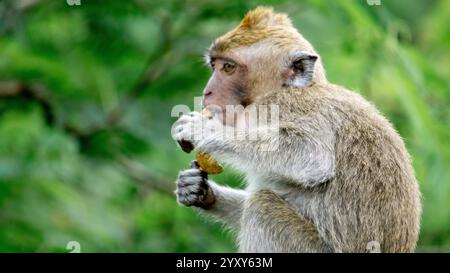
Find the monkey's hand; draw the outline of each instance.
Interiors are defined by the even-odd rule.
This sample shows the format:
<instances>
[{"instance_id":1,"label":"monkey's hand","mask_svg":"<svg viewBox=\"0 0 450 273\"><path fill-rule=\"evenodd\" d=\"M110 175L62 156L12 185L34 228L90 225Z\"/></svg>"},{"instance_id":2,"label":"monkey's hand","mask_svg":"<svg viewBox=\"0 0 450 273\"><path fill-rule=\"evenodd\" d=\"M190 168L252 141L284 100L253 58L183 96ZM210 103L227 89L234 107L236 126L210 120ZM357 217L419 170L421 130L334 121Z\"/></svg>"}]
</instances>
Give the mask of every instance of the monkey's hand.
<instances>
[{"instance_id":1,"label":"monkey's hand","mask_svg":"<svg viewBox=\"0 0 450 273\"><path fill-rule=\"evenodd\" d=\"M199 207L205 209L210 209L215 202L215 196L208 181L207 173L200 170L196 161L192 161L192 169L185 170L180 172L178 178L176 185L177 187L175 193L177 197L178 202L186 206L192 206Z\"/></svg>"},{"instance_id":2,"label":"monkey's hand","mask_svg":"<svg viewBox=\"0 0 450 273\"><path fill-rule=\"evenodd\" d=\"M194 147L197 147L200 142L205 141L210 138L215 138L223 134L223 125L217 120L206 117L201 114L197 112L191 112L191 113L181 116L175 123L172 129L172 137L179 143L186 141L192 143Z\"/></svg>"}]
</instances>

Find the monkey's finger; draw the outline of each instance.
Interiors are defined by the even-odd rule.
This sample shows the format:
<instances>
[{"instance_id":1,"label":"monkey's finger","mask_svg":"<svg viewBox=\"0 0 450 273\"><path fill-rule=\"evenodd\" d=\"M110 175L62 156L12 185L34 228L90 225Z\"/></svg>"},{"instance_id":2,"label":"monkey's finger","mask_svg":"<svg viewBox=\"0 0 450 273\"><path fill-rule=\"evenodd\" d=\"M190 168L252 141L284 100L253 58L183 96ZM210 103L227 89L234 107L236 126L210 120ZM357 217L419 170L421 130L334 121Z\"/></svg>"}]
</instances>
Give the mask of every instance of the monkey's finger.
<instances>
[{"instance_id":1,"label":"monkey's finger","mask_svg":"<svg viewBox=\"0 0 450 273\"><path fill-rule=\"evenodd\" d=\"M181 140L189 141L193 139L194 132L193 128L187 128L186 126L182 126L182 127L178 133L177 131L174 135L174 139L177 141L183 141Z\"/></svg>"},{"instance_id":2,"label":"monkey's finger","mask_svg":"<svg viewBox=\"0 0 450 273\"><path fill-rule=\"evenodd\" d=\"M195 202L196 201L194 197L192 197L185 195L181 195L177 193L177 199L178 203L182 204L189 207L193 205Z\"/></svg>"},{"instance_id":3,"label":"monkey's finger","mask_svg":"<svg viewBox=\"0 0 450 273\"><path fill-rule=\"evenodd\" d=\"M197 160L192 160L191 163L191 168L194 169L200 169L200 167Z\"/></svg>"},{"instance_id":4,"label":"monkey's finger","mask_svg":"<svg viewBox=\"0 0 450 273\"><path fill-rule=\"evenodd\" d=\"M203 178L199 176L194 176L196 177L190 177L182 178L177 181L177 188L184 188L189 187L193 185L197 185L202 186L206 185L203 180Z\"/></svg>"},{"instance_id":5,"label":"monkey's finger","mask_svg":"<svg viewBox=\"0 0 450 273\"><path fill-rule=\"evenodd\" d=\"M175 134L177 134L183 131L184 127L185 126L176 126L174 130Z\"/></svg>"},{"instance_id":6,"label":"monkey's finger","mask_svg":"<svg viewBox=\"0 0 450 273\"><path fill-rule=\"evenodd\" d=\"M183 130L182 126L176 126L172 128L171 133L172 138L177 142L178 146L180 146L180 142L182 141L181 137L182 137Z\"/></svg>"},{"instance_id":7,"label":"monkey's finger","mask_svg":"<svg viewBox=\"0 0 450 273\"><path fill-rule=\"evenodd\" d=\"M201 171L200 174L206 181L208 178L208 173L204 171L203 172L200 168L200 166L197 160L193 160L192 162L191 160L191 168L195 169L199 169Z\"/></svg>"},{"instance_id":8,"label":"monkey's finger","mask_svg":"<svg viewBox=\"0 0 450 273\"><path fill-rule=\"evenodd\" d=\"M173 129L172 135L173 139L177 141L181 141L183 139L181 139L183 131L183 128L181 127L177 127Z\"/></svg>"},{"instance_id":9,"label":"monkey's finger","mask_svg":"<svg viewBox=\"0 0 450 273\"><path fill-rule=\"evenodd\" d=\"M177 140L184 131L189 131L189 132L193 131L193 129L194 127L192 123L185 123L181 124L175 123L171 130L171 135L174 140Z\"/></svg>"},{"instance_id":10,"label":"monkey's finger","mask_svg":"<svg viewBox=\"0 0 450 273\"><path fill-rule=\"evenodd\" d=\"M191 139L187 136L189 135L183 132L182 132L175 134L173 137L175 141L180 142L192 142L190 141Z\"/></svg>"},{"instance_id":11,"label":"monkey's finger","mask_svg":"<svg viewBox=\"0 0 450 273\"><path fill-rule=\"evenodd\" d=\"M192 122L194 116L188 115L182 115L176 122L175 124L178 125L182 125L189 122Z\"/></svg>"},{"instance_id":12,"label":"monkey's finger","mask_svg":"<svg viewBox=\"0 0 450 273\"><path fill-rule=\"evenodd\" d=\"M179 189L175 192L177 193L177 198L178 202L183 204L187 206L191 206L197 204L201 198L203 198L199 193L200 190L195 191L191 189Z\"/></svg>"},{"instance_id":13,"label":"monkey's finger","mask_svg":"<svg viewBox=\"0 0 450 273\"><path fill-rule=\"evenodd\" d=\"M208 173L202 170L199 163L198 164L198 160L194 160L192 161L191 162L191 168L193 169L197 169L201 171L200 175L205 179L207 180L208 178Z\"/></svg>"},{"instance_id":14,"label":"monkey's finger","mask_svg":"<svg viewBox=\"0 0 450 273\"><path fill-rule=\"evenodd\" d=\"M197 117L203 117L203 115L201 113L197 112L193 111L195 112L191 112L187 115L190 117L196 118Z\"/></svg>"},{"instance_id":15,"label":"monkey's finger","mask_svg":"<svg viewBox=\"0 0 450 273\"><path fill-rule=\"evenodd\" d=\"M201 193L203 193L203 188L198 184L194 184L184 187L178 187L177 190L179 195L198 195Z\"/></svg>"},{"instance_id":16,"label":"monkey's finger","mask_svg":"<svg viewBox=\"0 0 450 273\"><path fill-rule=\"evenodd\" d=\"M201 170L197 169L186 169L188 170L181 171L178 176L179 178L190 177L201 177Z\"/></svg>"},{"instance_id":17,"label":"monkey's finger","mask_svg":"<svg viewBox=\"0 0 450 273\"><path fill-rule=\"evenodd\" d=\"M192 123L186 123L182 124L178 124L173 127L172 131L172 135L175 135L180 133L186 130L187 131L192 130L194 126Z\"/></svg>"},{"instance_id":18,"label":"monkey's finger","mask_svg":"<svg viewBox=\"0 0 450 273\"><path fill-rule=\"evenodd\" d=\"M175 126L183 125L187 125L189 123L194 123L196 124L205 122L208 119L200 114L200 113L197 112L193 112L182 116L176 121Z\"/></svg>"}]
</instances>

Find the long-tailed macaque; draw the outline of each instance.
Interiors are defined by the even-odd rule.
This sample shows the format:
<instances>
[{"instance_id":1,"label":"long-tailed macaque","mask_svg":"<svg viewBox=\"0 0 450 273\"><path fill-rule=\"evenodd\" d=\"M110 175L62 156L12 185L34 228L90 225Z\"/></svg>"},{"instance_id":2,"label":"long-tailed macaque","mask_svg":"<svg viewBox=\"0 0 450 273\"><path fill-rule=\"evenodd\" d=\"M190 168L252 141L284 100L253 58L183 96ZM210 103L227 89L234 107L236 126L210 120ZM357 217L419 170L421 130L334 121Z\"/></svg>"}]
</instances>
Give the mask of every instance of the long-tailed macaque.
<instances>
[{"instance_id":1,"label":"long-tailed macaque","mask_svg":"<svg viewBox=\"0 0 450 273\"><path fill-rule=\"evenodd\" d=\"M237 27L214 41L207 53L207 60L212 69L212 75L203 93L204 107L219 106L225 113L226 105L239 105L246 108L264 105L278 105L279 127L258 126L242 131L235 123L243 117L234 115L230 118L219 111L219 118L209 119L196 112L181 116L173 128L173 137L178 141L190 141L198 151L207 153L219 161L245 174L246 190L234 189L219 185L208 179L206 174L195 167L179 173L176 192L179 203L194 207L203 214L212 215L236 231L241 252L366 252L370 242L377 242L382 252L410 252L414 250L418 236L421 212L420 193L408 153L401 138L390 123L368 102L358 94L327 81L320 57L311 45L293 26L285 14L275 13L269 8L259 7L249 12ZM217 133L232 127L236 127L236 134L246 135L251 131L259 133L257 139L237 138ZM276 142L276 149L266 149Z\"/></svg>"}]
</instances>

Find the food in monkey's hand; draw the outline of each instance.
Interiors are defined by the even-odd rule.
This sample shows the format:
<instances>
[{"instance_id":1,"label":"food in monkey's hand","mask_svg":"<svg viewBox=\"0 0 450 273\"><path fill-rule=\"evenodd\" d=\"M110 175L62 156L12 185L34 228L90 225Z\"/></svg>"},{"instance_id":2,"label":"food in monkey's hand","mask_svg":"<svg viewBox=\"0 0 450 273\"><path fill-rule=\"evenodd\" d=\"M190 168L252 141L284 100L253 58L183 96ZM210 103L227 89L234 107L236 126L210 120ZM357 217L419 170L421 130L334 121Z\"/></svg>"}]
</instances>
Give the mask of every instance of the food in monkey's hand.
<instances>
[{"instance_id":1,"label":"food in monkey's hand","mask_svg":"<svg viewBox=\"0 0 450 273\"><path fill-rule=\"evenodd\" d=\"M208 154L197 151L196 154L196 159L201 170L207 173L212 175L221 173L223 171L223 167L213 158ZM180 146L184 152L189 153L194 149L194 146L190 142L182 140L178 142ZM208 118L212 118L212 113L208 110L206 108L202 111L202 115Z\"/></svg>"},{"instance_id":2,"label":"food in monkey's hand","mask_svg":"<svg viewBox=\"0 0 450 273\"><path fill-rule=\"evenodd\" d=\"M222 172L223 171L223 167L213 158L208 154L197 151L196 156L196 158L201 170L202 170L209 174L218 174ZM206 108L202 110L202 115L210 119L213 117L212 113Z\"/></svg>"},{"instance_id":3,"label":"food in monkey's hand","mask_svg":"<svg viewBox=\"0 0 450 273\"><path fill-rule=\"evenodd\" d=\"M223 171L223 167L213 158L209 154L205 153L197 152L196 155L196 159L200 167L200 169L211 175L220 173Z\"/></svg>"}]
</instances>

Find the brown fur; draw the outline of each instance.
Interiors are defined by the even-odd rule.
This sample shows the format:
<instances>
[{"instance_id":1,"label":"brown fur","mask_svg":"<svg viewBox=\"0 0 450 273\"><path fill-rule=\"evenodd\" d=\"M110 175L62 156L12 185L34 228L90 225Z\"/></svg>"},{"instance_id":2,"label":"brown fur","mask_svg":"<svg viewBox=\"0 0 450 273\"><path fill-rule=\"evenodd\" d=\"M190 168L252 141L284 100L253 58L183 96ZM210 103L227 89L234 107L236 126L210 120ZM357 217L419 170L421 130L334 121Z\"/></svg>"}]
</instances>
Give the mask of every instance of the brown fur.
<instances>
[{"instance_id":1,"label":"brown fur","mask_svg":"<svg viewBox=\"0 0 450 273\"><path fill-rule=\"evenodd\" d=\"M210 57L227 57L232 52L258 43L259 42L269 41L271 47L275 48L274 52L286 52L292 49L299 49L311 52L315 52L313 47L294 27L286 14L278 13L274 13L272 8L264 7L259 7L250 11L236 28L220 37L215 40L209 49L207 55ZM265 56L261 63L255 66L259 68L254 74L255 78L246 79L252 84L255 85L255 89L261 89L260 83L265 82L267 86L267 76L273 77L275 72L270 70L280 57L279 55L275 54L271 56ZM322 83L327 82L323 66L320 59L316 62L314 76L314 81Z\"/></svg>"},{"instance_id":2,"label":"brown fur","mask_svg":"<svg viewBox=\"0 0 450 273\"><path fill-rule=\"evenodd\" d=\"M284 14L274 14L271 8L258 7L254 10L250 11L243 19L238 27L219 38L214 42L211 51L214 52L225 52L240 47L249 45L270 37L278 41L280 45L284 45L288 43L292 43L292 33L296 32L287 16Z\"/></svg>"}]
</instances>

